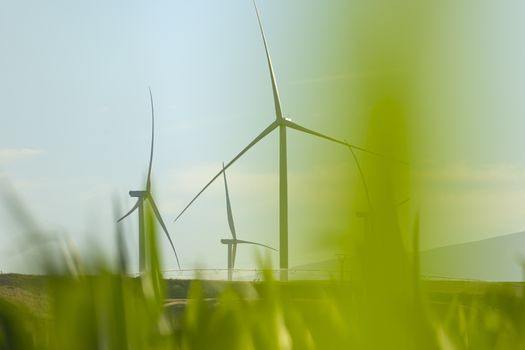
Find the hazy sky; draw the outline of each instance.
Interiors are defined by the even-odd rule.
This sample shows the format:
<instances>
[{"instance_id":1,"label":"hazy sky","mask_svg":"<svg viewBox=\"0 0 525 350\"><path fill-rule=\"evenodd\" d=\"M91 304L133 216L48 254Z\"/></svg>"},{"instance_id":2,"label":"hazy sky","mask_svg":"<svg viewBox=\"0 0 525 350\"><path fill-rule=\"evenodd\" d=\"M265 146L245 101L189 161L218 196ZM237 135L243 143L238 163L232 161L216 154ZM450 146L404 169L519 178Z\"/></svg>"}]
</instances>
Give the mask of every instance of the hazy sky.
<instances>
[{"instance_id":1,"label":"hazy sky","mask_svg":"<svg viewBox=\"0 0 525 350\"><path fill-rule=\"evenodd\" d=\"M156 137L153 173L155 196L185 266L225 267L227 249L218 242L229 235L222 182L218 182L175 224L173 218L217 170L274 119L273 104L264 53L251 0L208 1L91 1L83 4L66 1L3 1L0 17L0 180L13 186L41 227L68 237L80 248L94 244L108 255L113 254L115 226L114 202L118 200L123 214L135 202L126 195L130 189L142 189L149 153L149 122L148 85L153 89L156 112ZM429 247L525 230L525 160L522 155L525 102L525 44L522 39L524 4L510 2L494 4L471 2L439 7L428 26L420 68L423 92L420 97L420 160L416 173L426 190L415 201L422 211L423 244ZM364 142L363 129L357 117L341 129L333 106L350 97L338 92L376 72L341 71L351 45L345 41L348 19L346 1L260 1L260 9L275 67L285 113L305 126L360 144ZM311 248L308 235L345 230L347 211L330 206L329 200L346 198L357 188L340 190L343 182L352 183L356 171L345 149L290 131L289 136L291 266L334 257L335 251ZM273 133L228 171L232 203L239 237L278 247L278 220L277 136ZM20 251L21 231L5 214L0 224L0 269L7 271L28 270L28 255ZM129 253L137 260L136 215L121 224L127 233ZM252 247L239 247L238 268L255 266ZM176 267L167 245L163 247L166 269ZM334 171L349 178L332 178ZM270 254L276 265L278 256Z\"/></svg>"}]
</instances>

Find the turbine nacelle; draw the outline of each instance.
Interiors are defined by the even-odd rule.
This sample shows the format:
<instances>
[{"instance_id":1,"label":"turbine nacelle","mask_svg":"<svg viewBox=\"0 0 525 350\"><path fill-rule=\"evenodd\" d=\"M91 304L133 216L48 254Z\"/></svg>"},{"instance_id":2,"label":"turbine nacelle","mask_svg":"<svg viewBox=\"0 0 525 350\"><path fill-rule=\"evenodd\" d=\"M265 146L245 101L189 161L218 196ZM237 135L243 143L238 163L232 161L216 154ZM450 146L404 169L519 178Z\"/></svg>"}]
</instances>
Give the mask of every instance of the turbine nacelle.
<instances>
[{"instance_id":1,"label":"turbine nacelle","mask_svg":"<svg viewBox=\"0 0 525 350\"><path fill-rule=\"evenodd\" d=\"M147 191L139 190L130 190L129 193L130 197L138 198L142 198L146 197L148 193Z\"/></svg>"}]
</instances>

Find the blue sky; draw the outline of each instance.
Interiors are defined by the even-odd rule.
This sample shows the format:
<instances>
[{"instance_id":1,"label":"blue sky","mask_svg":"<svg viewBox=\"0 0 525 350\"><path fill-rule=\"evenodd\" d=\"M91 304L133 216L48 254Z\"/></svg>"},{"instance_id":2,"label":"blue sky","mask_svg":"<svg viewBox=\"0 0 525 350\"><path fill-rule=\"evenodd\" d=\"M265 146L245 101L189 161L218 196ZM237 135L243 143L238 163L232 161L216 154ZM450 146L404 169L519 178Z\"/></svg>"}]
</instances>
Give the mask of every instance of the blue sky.
<instances>
[{"instance_id":1,"label":"blue sky","mask_svg":"<svg viewBox=\"0 0 525 350\"><path fill-rule=\"evenodd\" d=\"M69 1L5 1L0 16L0 118L0 178L16 190L42 227L69 237L80 248L95 244L108 255L113 253L115 224L112 202L117 199L123 212L134 203L126 192L142 187L148 159L149 127L148 85L154 92L157 126L153 175L156 198L185 266L225 267L226 249L218 241L228 235L222 183L215 184L177 224L172 219L212 175L274 118L268 74L253 7L250 1L151 2L97 1L74 5ZM524 230L525 161L521 153L525 88L525 44L518 33L524 32L520 18L524 5L508 2L499 4L465 2L455 6L439 7L429 24L420 67L422 91L417 109L422 133L417 180L426 184L414 206L421 206L424 244L429 247ZM357 93L339 94L342 89L359 87L359 81L376 72L341 71L353 46L346 40L349 17L345 1L309 1L261 1L259 5L276 71L285 113L305 126L358 143L364 143L363 126L356 117L341 128L333 106L353 102ZM306 238L321 232L339 232L346 229L348 208L330 209L330 200L347 198L360 189L340 187L355 180L355 169L344 149L290 131L290 215L291 265L333 258L336 251L318 248ZM277 137L271 134L228 172L234 213L239 237L277 246ZM20 228L5 217L0 228L0 268L5 271L28 270L27 256L20 252ZM136 259L136 217L122 224L128 235L128 251ZM239 250L238 267L254 267L253 248ZM167 246L164 252L166 268L175 267ZM349 177L332 178L334 171ZM447 233L431 231L438 226Z\"/></svg>"}]
</instances>

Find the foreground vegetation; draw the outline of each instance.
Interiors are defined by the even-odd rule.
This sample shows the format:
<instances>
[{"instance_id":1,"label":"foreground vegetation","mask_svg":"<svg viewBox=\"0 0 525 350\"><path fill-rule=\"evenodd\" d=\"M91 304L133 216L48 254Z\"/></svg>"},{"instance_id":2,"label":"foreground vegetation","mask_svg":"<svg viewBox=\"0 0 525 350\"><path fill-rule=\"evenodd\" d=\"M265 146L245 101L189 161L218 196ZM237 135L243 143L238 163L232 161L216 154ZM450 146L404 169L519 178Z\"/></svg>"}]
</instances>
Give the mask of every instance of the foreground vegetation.
<instances>
[{"instance_id":1,"label":"foreground vegetation","mask_svg":"<svg viewBox=\"0 0 525 350\"><path fill-rule=\"evenodd\" d=\"M261 282L235 282L162 280L161 287L167 298L157 296L151 279L126 277L118 274L100 271L100 274L88 276L32 276L5 274L0 276L1 349L86 349L101 348L124 349L365 349L385 345L390 339L381 339L380 322L377 328L378 339L372 342L366 338L363 319L373 315L361 314L362 309L356 303L359 297L350 283L337 281L296 281L285 283L268 280ZM525 303L522 294L524 286L520 283L497 283L465 281L425 281L420 284L424 291L416 308L420 324L412 323L406 316L398 315L399 320L412 324L413 329L402 336L406 349L435 348L468 349L516 349L524 347Z\"/></svg>"}]
</instances>

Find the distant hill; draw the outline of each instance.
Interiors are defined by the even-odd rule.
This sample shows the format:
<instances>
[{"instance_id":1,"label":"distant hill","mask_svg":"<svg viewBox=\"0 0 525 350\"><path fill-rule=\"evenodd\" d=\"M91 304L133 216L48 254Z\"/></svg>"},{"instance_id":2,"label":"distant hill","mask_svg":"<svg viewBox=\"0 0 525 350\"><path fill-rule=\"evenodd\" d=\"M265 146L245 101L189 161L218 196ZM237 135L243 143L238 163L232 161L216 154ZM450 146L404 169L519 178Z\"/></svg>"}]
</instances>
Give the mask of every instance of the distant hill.
<instances>
[{"instance_id":1,"label":"distant hill","mask_svg":"<svg viewBox=\"0 0 525 350\"><path fill-rule=\"evenodd\" d=\"M467 279L476 279L490 281L522 281L524 274L520 263L525 261L525 231L524 231L467 243L446 246L421 252L421 270L422 274L430 277L440 277L438 276Z\"/></svg>"}]
</instances>

